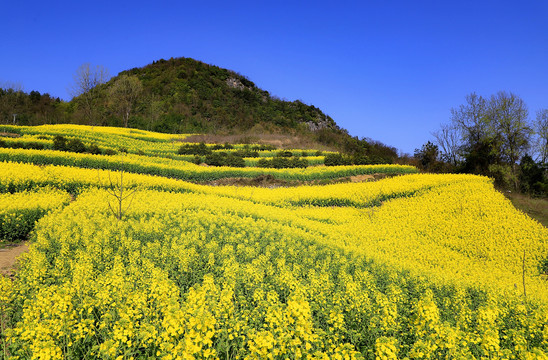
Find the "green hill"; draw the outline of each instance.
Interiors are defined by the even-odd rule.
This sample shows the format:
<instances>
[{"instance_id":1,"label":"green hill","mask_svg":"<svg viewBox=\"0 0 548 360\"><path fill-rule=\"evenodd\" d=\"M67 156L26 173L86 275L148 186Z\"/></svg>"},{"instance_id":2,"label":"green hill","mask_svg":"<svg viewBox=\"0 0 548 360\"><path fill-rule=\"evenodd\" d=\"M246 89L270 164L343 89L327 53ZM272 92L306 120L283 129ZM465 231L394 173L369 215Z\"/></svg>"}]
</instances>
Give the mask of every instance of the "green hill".
<instances>
[{"instance_id":1,"label":"green hill","mask_svg":"<svg viewBox=\"0 0 548 360\"><path fill-rule=\"evenodd\" d=\"M143 89L135 116L130 120L130 125L145 126L157 131L204 132L231 131L246 131L258 126L271 131L292 129L299 130L317 129L321 128L338 129L333 119L314 106L307 105L299 101L283 101L272 96L266 91L259 88L246 77L235 72L188 58L178 58L167 60L160 60L142 68L137 68L122 72L118 76L111 79L103 88L110 89L122 75L135 76L141 81Z\"/></svg>"}]
</instances>

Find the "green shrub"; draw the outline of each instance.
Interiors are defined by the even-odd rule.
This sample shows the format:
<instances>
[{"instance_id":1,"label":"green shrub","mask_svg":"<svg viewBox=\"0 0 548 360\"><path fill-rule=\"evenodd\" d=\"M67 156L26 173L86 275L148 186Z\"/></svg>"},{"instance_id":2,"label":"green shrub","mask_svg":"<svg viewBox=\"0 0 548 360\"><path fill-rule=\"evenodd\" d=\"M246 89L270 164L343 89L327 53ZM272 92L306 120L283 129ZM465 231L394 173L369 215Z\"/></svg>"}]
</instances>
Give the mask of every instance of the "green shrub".
<instances>
[{"instance_id":1,"label":"green shrub","mask_svg":"<svg viewBox=\"0 0 548 360\"><path fill-rule=\"evenodd\" d=\"M198 144L183 144L178 150L178 154L183 155L198 155L202 156L211 154L212 150L209 148L207 146L204 142L202 142Z\"/></svg>"},{"instance_id":2,"label":"green shrub","mask_svg":"<svg viewBox=\"0 0 548 360\"><path fill-rule=\"evenodd\" d=\"M309 164L307 159L303 159L298 157L273 157L272 159L262 158L257 162L256 166L262 168L273 168L277 169L294 168L306 168Z\"/></svg>"},{"instance_id":3,"label":"green shrub","mask_svg":"<svg viewBox=\"0 0 548 360\"><path fill-rule=\"evenodd\" d=\"M304 168L308 167L309 164L307 159L296 157L295 157L290 160L290 168Z\"/></svg>"},{"instance_id":4,"label":"green shrub","mask_svg":"<svg viewBox=\"0 0 548 360\"><path fill-rule=\"evenodd\" d=\"M99 155L102 154L102 150L95 144L93 144L89 146L87 150L88 152L95 155Z\"/></svg>"},{"instance_id":5,"label":"green shrub","mask_svg":"<svg viewBox=\"0 0 548 360\"><path fill-rule=\"evenodd\" d=\"M256 164L256 167L263 168L268 168L271 161L265 158L261 158L261 160L260 158Z\"/></svg>"},{"instance_id":6,"label":"green shrub","mask_svg":"<svg viewBox=\"0 0 548 360\"><path fill-rule=\"evenodd\" d=\"M346 161L342 155L338 153L335 153L331 154L327 154L325 157L324 162L325 166L337 166L346 165Z\"/></svg>"},{"instance_id":7,"label":"green shrub","mask_svg":"<svg viewBox=\"0 0 548 360\"><path fill-rule=\"evenodd\" d=\"M67 143L67 141L65 137L58 135L56 135L53 140L53 150L64 151L66 151Z\"/></svg>"},{"instance_id":8,"label":"green shrub","mask_svg":"<svg viewBox=\"0 0 548 360\"><path fill-rule=\"evenodd\" d=\"M233 154L229 154L225 157L224 162L225 166L234 167L245 167L245 161L243 157Z\"/></svg>"},{"instance_id":9,"label":"green shrub","mask_svg":"<svg viewBox=\"0 0 548 360\"><path fill-rule=\"evenodd\" d=\"M211 153L207 155L206 154L204 161L207 165L214 166L223 166L224 162L224 161L222 153Z\"/></svg>"},{"instance_id":10,"label":"green shrub","mask_svg":"<svg viewBox=\"0 0 548 360\"><path fill-rule=\"evenodd\" d=\"M83 153L87 151L86 147L80 139L74 138L75 139L70 139L66 144L66 151L79 153Z\"/></svg>"},{"instance_id":11,"label":"green shrub","mask_svg":"<svg viewBox=\"0 0 548 360\"><path fill-rule=\"evenodd\" d=\"M283 151L279 151L276 155L278 157L292 157L293 155L294 154L290 151L281 150Z\"/></svg>"},{"instance_id":12,"label":"green shrub","mask_svg":"<svg viewBox=\"0 0 548 360\"><path fill-rule=\"evenodd\" d=\"M260 157L260 154L256 151L254 151L250 149L242 149L244 150L239 150L234 153L237 156L244 158L244 157L251 158L256 158Z\"/></svg>"}]
</instances>

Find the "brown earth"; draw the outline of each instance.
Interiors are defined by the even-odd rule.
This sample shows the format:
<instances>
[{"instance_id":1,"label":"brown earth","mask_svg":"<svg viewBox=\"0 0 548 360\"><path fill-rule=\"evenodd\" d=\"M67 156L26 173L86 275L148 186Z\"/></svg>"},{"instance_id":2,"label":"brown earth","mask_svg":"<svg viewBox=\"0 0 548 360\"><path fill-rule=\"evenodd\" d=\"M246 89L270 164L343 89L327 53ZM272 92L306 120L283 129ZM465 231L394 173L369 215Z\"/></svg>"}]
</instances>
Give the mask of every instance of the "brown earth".
<instances>
[{"instance_id":1,"label":"brown earth","mask_svg":"<svg viewBox=\"0 0 548 360\"><path fill-rule=\"evenodd\" d=\"M0 137L10 137L14 138L21 137L21 135L20 134L5 132L0 132Z\"/></svg>"},{"instance_id":2,"label":"brown earth","mask_svg":"<svg viewBox=\"0 0 548 360\"><path fill-rule=\"evenodd\" d=\"M277 179L271 175L261 175L254 178L226 178L210 181L204 184L212 186L244 186L265 187L270 188L281 187L294 186L293 182Z\"/></svg>"},{"instance_id":3,"label":"brown earth","mask_svg":"<svg viewBox=\"0 0 548 360\"><path fill-rule=\"evenodd\" d=\"M28 251L28 243L18 243L20 244L7 245L3 248L0 248L0 275L11 276L12 272L16 265L17 259L23 253Z\"/></svg>"},{"instance_id":4,"label":"brown earth","mask_svg":"<svg viewBox=\"0 0 548 360\"><path fill-rule=\"evenodd\" d=\"M220 134L214 134L192 135L179 141L184 142L197 143L202 142L212 144L236 143L241 144L257 144L272 145L279 149L297 149L314 150L331 151L336 149L320 144L312 139L297 135L283 134L257 134L251 133L249 134L230 134L226 135Z\"/></svg>"},{"instance_id":5,"label":"brown earth","mask_svg":"<svg viewBox=\"0 0 548 360\"><path fill-rule=\"evenodd\" d=\"M199 184L214 186L248 186L272 188L283 187L289 187L305 185L324 185L337 183L354 182L352 183L359 182L376 181L391 176L391 175L382 174L360 175L333 179L306 181L290 180L292 181L278 179L271 175L267 174L268 175L261 175L254 178L225 178L206 182L202 182Z\"/></svg>"}]
</instances>

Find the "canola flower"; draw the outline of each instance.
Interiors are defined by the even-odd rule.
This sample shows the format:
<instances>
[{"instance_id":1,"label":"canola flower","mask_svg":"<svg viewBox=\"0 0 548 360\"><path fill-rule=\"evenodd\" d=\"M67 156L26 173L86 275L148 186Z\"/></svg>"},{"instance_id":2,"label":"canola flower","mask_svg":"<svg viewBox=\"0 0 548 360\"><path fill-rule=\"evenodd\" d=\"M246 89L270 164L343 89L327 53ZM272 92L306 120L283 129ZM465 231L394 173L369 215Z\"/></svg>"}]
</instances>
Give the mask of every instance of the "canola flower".
<instances>
[{"instance_id":1,"label":"canola flower","mask_svg":"<svg viewBox=\"0 0 548 360\"><path fill-rule=\"evenodd\" d=\"M68 138L78 138L88 144L93 143L117 150L120 146L132 151L145 150L153 152L158 151L170 151L176 148L176 144L172 141L183 139L190 135L180 134L176 135L172 134L159 133L136 129L114 127L81 125L69 124L58 124L56 125L24 126L18 126L4 125L0 126L2 131L20 134L24 137L29 136L44 136L52 138L57 135L64 136Z\"/></svg>"},{"instance_id":2,"label":"canola flower","mask_svg":"<svg viewBox=\"0 0 548 360\"><path fill-rule=\"evenodd\" d=\"M37 146L35 145L41 146L46 149L52 147L52 141L48 139L44 139L42 136L36 135L24 135L19 137L0 137L0 144L3 143L5 144L5 147L12 148L25 148L29 146Z\"/></svg>"},{"instance_id":3,"label":"canola flower","mask_svg":"<svg viewBox=\"0 0 548 360\"><path fill-rule=\"evenodd\" d=\"M536 264L548 254L547 229L513 208L508 200L494 190L489 178L466 175L407 175L370 183L309 186L290 189L262 189L200 186L157 177L129 174L135 183L157 182L159 190L139 190L121 221L114 220L108 205L113 199L90 180L73 203L40 219L37 226L32 247L3 303L13 328L3 331L11 358L116 358L307 359L472 359L544 359L548 350L547 283L539 276ZM90 170L52 167L47 171L83 173ZM525 275L528 296L525 300L519 280ZM22 171L29 164L10 164Z\"/></svg>"},{"instance_id":4,"label":"canola flower","mask_svg":"<svg viewBox=\"0 0 548 360\"><path fill-rule=\"evenodd\" d=\"M26 191L14 193L0 194L0 243L24 240L33 228L36 221L47 212L66 205L70 202L70 197L68 193L54 189L43 188L36 191Z\"/></svg>"}]
</instances>

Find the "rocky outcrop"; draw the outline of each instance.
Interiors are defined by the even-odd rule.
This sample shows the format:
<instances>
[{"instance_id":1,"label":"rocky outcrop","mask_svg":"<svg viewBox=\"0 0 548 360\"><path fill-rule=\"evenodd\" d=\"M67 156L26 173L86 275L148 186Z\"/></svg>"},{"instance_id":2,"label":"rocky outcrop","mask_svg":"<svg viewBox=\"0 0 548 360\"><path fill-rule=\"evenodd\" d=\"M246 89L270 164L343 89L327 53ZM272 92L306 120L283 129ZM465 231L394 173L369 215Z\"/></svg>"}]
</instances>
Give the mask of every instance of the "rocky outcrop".
<instances>
[{"instance_id":1,"label":"rocky outcrop","mask_svg":"<svg viewBox=\"0 0 548 360\"><path fill-rule=\"evenodd\" d=\"M324 119L319 118L315 121L310 121L306 122L306 123L311 131L318 131L322 129L329 128L331 124L329 120L328 120L326 116Z\"/></svg>"},{"instance_id":2,"label":"rocky outcrop","mask_svg":"<svg viewBox=\"0 0 548 360\"><path fill-rule=\"evenodd\" d=\"M226 82L229 87L234 88L241 90L243 90L246 88L239 79L231 77L229 78L227 78Z\"/></svg>"}]
</instances>

